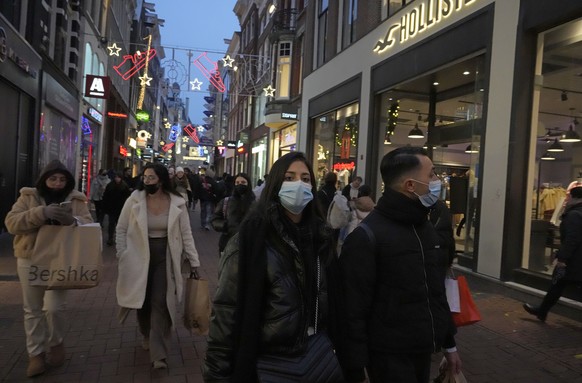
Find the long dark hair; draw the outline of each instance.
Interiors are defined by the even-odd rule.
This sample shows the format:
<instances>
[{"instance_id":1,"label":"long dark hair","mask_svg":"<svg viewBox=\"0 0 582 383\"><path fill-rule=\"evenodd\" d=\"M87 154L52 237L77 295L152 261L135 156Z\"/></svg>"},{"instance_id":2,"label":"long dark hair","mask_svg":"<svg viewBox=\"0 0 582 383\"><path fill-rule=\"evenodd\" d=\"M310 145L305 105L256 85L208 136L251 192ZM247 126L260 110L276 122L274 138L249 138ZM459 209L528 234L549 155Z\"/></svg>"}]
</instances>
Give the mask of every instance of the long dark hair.
<instances>
[{"instance_id":1,"label":"long dark hair","mask_svg":"<svg viewBox=\"0 0 582 383\"><path fill-rule=\"evenodd\" d=\"M312 187L313 200L306 206L303 212L308 219L313 218L319 218L324 221L324 217L317 201L316 181L312 166L303 152L291 152L279 158L272 166L264 189L261 194L259 202L259 207L265 211L268 206L272 203L280 204L280 200L278 194L284 181L285 175L291 164L297 161L303 162L306 166L310 174L310 180Z\"/></svg>"},{"instance_id":2,"label":"long dark hair","mask_svg":"<svg viewBox=\"0 0 582 383\"><path fill-rule=\"evenodd\" d=\"M161 184L162 191L166 192L168 194L172 194L182 197L175 189L169 177L169 173L166 167L159 163L149 163L145 165L141 174L142 178L147 169L152 169L158 177ZM145 186L142 179L137 186L137 190L144 190Z\"/></svg>"},{"instance_id":3,"label":"long dark hair","mask_svg":"<svg viewBox=\"0 0 582 383\"><path fill-rule=\"evenodd\" d=\"M236 212L240 217L244 217L249 210L256 198L254 193L251 187L251 181L249 176L245 173L238 173L233 179L233 185L238 177L244 178L247 182L247 190L244 194L239 194L236 192L236 188L234 188L231 196L239 201L235 206Z\"/></svg>"}]
</instances>

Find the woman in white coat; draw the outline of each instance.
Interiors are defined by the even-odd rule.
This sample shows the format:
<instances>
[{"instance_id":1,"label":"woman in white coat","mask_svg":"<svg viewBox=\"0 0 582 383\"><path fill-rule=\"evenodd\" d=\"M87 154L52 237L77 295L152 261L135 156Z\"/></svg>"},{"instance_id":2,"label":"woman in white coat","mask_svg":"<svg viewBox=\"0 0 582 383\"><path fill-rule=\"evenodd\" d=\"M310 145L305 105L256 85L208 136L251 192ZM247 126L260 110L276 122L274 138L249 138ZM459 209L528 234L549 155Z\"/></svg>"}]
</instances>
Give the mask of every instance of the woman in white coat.
<instances>
[{"instance_id":1,"label":"woman in white coat","mask_svg":"<svg viewBox=\"0 0 582 383\"><path fill-rule=\"evenodd\" d=\"M118 221L116 236L118 264L117 297L118 303L122 308L137 309L137 315L140 331L144 337L142 345L148 351L154 368L167 368L166 360L172 326L175 322L176 307L183 294L183 281L181 273L181 264L187 258L194 273L200 264L192 235L186 201L172 189L168 171L163 165L157 163L145 165L143 175L143 181L126 201Z\"/></svg>"}]
</instances>

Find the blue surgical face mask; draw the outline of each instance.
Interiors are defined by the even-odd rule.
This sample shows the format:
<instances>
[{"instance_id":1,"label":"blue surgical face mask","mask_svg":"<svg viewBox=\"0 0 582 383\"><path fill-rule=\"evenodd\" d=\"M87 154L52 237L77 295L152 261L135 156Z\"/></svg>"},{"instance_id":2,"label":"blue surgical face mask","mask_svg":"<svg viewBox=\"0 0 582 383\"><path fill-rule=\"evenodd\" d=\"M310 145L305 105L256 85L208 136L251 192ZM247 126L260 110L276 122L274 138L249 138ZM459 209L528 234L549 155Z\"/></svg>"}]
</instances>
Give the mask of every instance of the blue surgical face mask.
<instances>
[{"instance_id":1,"label":"blue surgical face mask","mask_svg":"<svg viewBox=\"0 0 582 383\"><path fill-rule=\"evenodd\" d=\"M308 203L313 199L313 195L311 191L312 187L311 184L299 181L284 181L278 194L282 206L287 210L293 214L300 214Z\"/></svg>"},{"instance_id":2,"label":"blue surgical face mask","mask_svg":"<svg viewBox=\"0 0 582 383\"><path fill-rule=\"evenodd\" d=\"M427 184L423 182L413 179L413 181L423 184L428 186L429 190L429 193L423 195L419 195L415 193L419 198L420 202L426 207L431 207L437 202L439 198L441 193L442 183L439 179L431 181Z\"/></svg>"}]
</instances>

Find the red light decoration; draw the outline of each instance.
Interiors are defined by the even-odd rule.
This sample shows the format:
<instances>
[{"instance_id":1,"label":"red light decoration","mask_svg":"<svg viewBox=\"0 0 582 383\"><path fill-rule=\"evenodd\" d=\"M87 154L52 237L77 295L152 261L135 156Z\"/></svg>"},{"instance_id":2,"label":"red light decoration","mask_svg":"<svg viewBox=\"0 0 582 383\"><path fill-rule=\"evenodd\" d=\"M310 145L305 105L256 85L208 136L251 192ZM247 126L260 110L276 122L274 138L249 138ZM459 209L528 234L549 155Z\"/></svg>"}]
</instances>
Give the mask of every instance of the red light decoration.
<instances>
[{"instance_id":1,"label":"red light decoration","mask_svg":"<svg viewBox=\"0 0 582 383\"><path fill-rule=\"evenodd\" d=\"M203 53L193 61L194 65L197 66L202 73L214 86L219 92L225 92L226 88L221 78L217 63L213 61L207 56L207 52L203 52Z\"/></svg>"},{"instance_id":2,"label":"red light decoration","mask_svg":"<svg viewBox=\"0 0 582 383\"><path fill-rule=\"evenodd\" d=\"M107 112L107 116L111 117L120 118L126 118L128 117L127 114L123 113L111 112Z\"/></svg>"},{"instance_id":3,"label":"red light decoration","mask_svg":"<svg viewBox=\"0 0 582 383\"><path fill-rule=\"evenodd\" d=\"M175 144L174 142L170 143L169 143L163 146L162 149L164 152L168 152Z\"/></svg>"},{"instance_id":4,"label":"red light decoration","mask_svg":"<svg viewBox=\"0 0 582 383\"><path fill-rule=\"evenodd\" d=\"M118 65L113 67L116 72L125 80L129 79L133 76L146 65L146 63L156 56L156 50L152 48L145 53L139 51L132 55L127 55L123 56L124 60ZM122 67L132 65L123 71ZM125 65L128 61L129 59L129 64Z\"/></svg>"},{"instance_id":5,"label":"red light decoration","mask_svg":"<svg viewBox=\"0 0 582 383\"><path fill-rule=\"evenodd\" d=\"M124 157L128 156L127 155L127 150L124 146L120 145L122 146L119 146L119 154Z\"/></svg>"},{"instance_id":6,"label":"red light decoration","mask_svg":"<svg viewBox=\"0 0 582 383\"><path fill-rule=\"evenodd\" d=\"M184 132L190 136L195 143L198 144L200 143L200 139L198 135L197 134L196 128L192 127L191 123L190 125L189 123L187 126L183 128L183 132Z\"/></svg>"},{"instance_id":7,"label":"red light decoration","mask_svg":"<svg viewBox=\"0 0 582 383\"><path fill-rule=\"evenodd\" d=\"M334 171L347 170L351 170L355 169L355 164L352 160L352 162L346 163L337 163L333 164L333 169Z\"/></svg>"}]
</instances>

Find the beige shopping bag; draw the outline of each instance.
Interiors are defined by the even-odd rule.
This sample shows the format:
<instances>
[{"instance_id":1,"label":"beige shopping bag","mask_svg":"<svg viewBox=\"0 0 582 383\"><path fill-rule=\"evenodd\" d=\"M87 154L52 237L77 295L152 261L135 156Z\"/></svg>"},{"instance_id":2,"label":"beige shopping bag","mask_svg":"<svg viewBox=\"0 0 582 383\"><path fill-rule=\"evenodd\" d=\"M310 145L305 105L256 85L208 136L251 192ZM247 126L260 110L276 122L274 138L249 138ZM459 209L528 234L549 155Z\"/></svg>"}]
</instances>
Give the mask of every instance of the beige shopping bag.
<instances>
[{"instance_id":1,"label":"beige shopping bag","mask_svg":"<svg viewBox=\"0 0 582 383\"><path fill-rule=\"evenodd\" d=\"M98 286L102 271L102 245L101 228L98 223L78 226L43 225L39 230L34 247L29 274L29 283L33 286L43 286L49 289L83 289Z\"/></svg>"},{"instance_id":2,"label":"beige shopping bag","mask_svg":"<svg viewBox=\"0 0 582 383\"><path fill-rule=\"evenodd\" d=\"M211 308L208 285L208 281L204 279L195 279L192 275L190 278L186 279L185 294L184 317L184 326L192 332L198 335L208 335L210 320Z\"/></svg>"}]
</instances>

